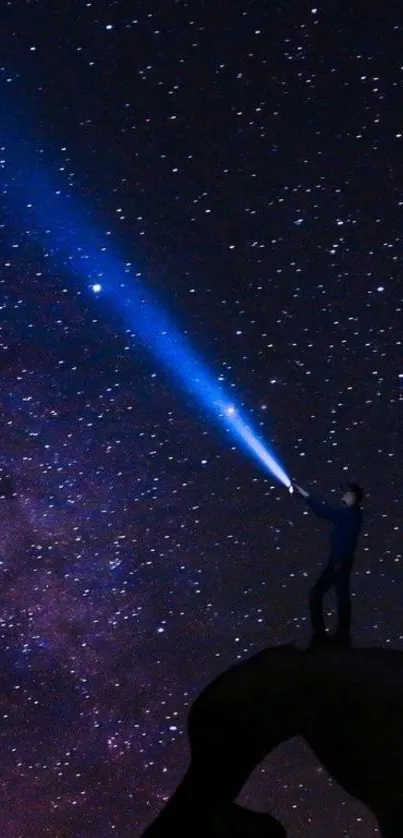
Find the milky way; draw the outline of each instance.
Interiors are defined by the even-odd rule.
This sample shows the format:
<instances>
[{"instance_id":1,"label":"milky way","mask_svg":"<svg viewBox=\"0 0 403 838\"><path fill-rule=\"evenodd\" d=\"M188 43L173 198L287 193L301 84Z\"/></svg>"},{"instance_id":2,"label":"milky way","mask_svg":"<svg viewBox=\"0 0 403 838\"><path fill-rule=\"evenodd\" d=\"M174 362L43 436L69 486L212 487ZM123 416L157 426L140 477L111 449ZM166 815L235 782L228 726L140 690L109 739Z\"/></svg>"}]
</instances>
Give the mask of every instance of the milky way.
<instances>
[{"instance_id":1,"label":"milky way","mask_svg":"<svg viewBox=\"0 0 403 838\"><path fill-rule=\"evenodd\" d=\"M1 72L0 367L1 443L0 458L0 624L3 695L0 828L3 838L135 838L153 818L181 779L188 761L186 722L191 701L218 672L270 644L309 640L307 594L326 557L328 530L217 425L203 405L163 365L93 286L102 280L89 274L86 288L66 255L59 257L56 231L40 229L33 208L44 199L39 173L45 171L64 203L79 206L103 248L120 258L126 283L156 299L226 392L240 394L244 413L302 486L333 500L343 479L359 480L366 490L365 522L353 580L354 643L403 649L401 532L400 525L403 391L401 233L403 199L401 22L387 2L370 16L300 3L202 2L31 3L14 0L2 12L2 29L9 48ZM295 838L377 835L374 819L363 806L347 797L299 740L285 744L254 772L239 800L255 809L270 809ZM23 183L19 161L25 148L37 179ZM329 598L328 619L334 619L334 601Z\"/></svg>"}]
</instances>

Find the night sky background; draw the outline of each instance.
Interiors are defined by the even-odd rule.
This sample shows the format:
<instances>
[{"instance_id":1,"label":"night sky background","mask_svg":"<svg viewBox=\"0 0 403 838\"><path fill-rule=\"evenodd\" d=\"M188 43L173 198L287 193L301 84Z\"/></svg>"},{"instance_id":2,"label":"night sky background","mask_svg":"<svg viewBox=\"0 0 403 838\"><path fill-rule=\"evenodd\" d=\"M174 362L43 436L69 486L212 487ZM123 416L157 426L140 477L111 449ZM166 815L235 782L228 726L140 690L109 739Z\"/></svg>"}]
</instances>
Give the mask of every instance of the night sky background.
<instances>
[{"instance_id":1,"label":"night sky background","mask_svg":"<svg viewBox=\"0 0 403 838\"><path fill-rule=\"evenodd\" d=\"M147 289L234 398L297 482L320 497L337 500L342 479L360 481L366 490L365 521L353 581L353 638L357 646L403 647L402 546L400 529L403 383L402 318L403 114L402 18L399 4L311 4L304 2L240 2L236 0L75 2L11 0L1 8L1 211L0 226L1 468L14 479L16 497L0 499L2 720L0 829L2 838L136 838L157 813L181 780L188 761L187 716L192 699L222 670L269 645L295 641L302 649L309 640L307 594L326 557L328 528L257 463L144 346L119 315L58 252L58 242L28 212L45 199L38 187L22 199L23 159L47 173L61 200L79 208L108 250L120 260L125 281ZM272 811L295 838L368 838L378 833L371 814L333 782L300 739L285 744L253 773L239 800L252 808Z\"/></svg>"}]
</instances>

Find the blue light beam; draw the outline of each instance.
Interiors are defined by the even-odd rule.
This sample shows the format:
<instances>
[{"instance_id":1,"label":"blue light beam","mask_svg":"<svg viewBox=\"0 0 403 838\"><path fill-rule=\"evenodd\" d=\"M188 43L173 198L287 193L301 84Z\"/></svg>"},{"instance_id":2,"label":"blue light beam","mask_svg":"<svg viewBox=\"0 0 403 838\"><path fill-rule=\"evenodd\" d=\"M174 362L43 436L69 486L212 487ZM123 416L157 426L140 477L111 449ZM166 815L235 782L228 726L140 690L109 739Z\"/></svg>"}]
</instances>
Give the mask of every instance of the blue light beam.
<instances>
[{"instance_id":1,"label":"blue light beam","mask_svg":"<svg viewBox=\"0 0 403 838\"><path fill-rule=\"evenodd\" d=\"M111 246L110 239L103 240L89 221L88 217L73 199L65 182L58 186L42 165L43 153L38 166L38 151L29 148L25 136L18 144L14 139L1 149L7 163L3 177L5 181L3 190L18 211L30 237L39 240L56 266L61 266L80 279L86 289L98 298L113 304L119 312L129 331L141 340L147 348L205 408L214 413L219 422L230 432L257 461L281 483L289 488L292 482L272 451L264 443L235 406L223 388L219 386L183 336L142 285L134 277L128 282L125 276L128 272L115 247L115 254L110 253Z\"/></svg>"}]
</instances>

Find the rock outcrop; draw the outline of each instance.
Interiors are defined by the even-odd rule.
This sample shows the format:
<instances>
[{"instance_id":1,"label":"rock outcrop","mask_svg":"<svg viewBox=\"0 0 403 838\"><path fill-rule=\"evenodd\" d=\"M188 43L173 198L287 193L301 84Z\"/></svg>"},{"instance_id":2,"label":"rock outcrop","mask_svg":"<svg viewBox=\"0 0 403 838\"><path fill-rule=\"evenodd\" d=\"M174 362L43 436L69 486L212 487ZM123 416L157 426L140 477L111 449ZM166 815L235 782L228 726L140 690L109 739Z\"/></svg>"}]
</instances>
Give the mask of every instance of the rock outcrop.
<instances>
[{"instance_id":1,"label":"rock outcrop","mask_svg":"<svg viewBox=\"0 0 403 838\"><path fill-rule=\"evenodd\" d=\"M156 820L143 834L143 838L283 838L287 833L280 823L269 815L252 812L235 804L235 800L256 766L282 742L296 736L303 737L324 767L345 790L368 806L377 820L383 838L403 838L403 653L384 649L341 649L330 647L310 653L289 645L266 649L250 659L229 669L211 683L194 702L189 714L188 731L192 759L183 780Z\"/></svg>"}]
</instances>

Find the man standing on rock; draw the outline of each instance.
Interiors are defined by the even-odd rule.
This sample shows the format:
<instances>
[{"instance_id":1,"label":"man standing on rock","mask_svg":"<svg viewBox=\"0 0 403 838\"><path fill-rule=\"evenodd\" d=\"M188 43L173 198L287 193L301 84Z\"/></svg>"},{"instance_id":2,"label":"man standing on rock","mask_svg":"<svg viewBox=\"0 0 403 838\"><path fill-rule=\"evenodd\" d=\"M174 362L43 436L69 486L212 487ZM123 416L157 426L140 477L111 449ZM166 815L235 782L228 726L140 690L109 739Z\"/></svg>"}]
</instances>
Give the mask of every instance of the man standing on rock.
<instances>
[{"instance_id":1,"label":"man standing on rock","mask_svg":"<svg viewBox=\"0 0 403 838\"><path fill-rule=\"evenodd\" d=\"M334 507L316 499L298 485L293 483L294 488L306 501L311 510L319 517L329 520L333 525L330 540L330 557L324 569L310 591L309 603L313 634L310 647L322 646L327 641L326 630L323 613L323 596L334 586L337 599L337 630L331 641L346 647L351 645L350 629L351 621L350 579L354 561L354 554L358 541L363 521L363 512L360 506L364 496L362 488L353 482L341 487L343 507Z\"/></svg>"}]
</instances>

